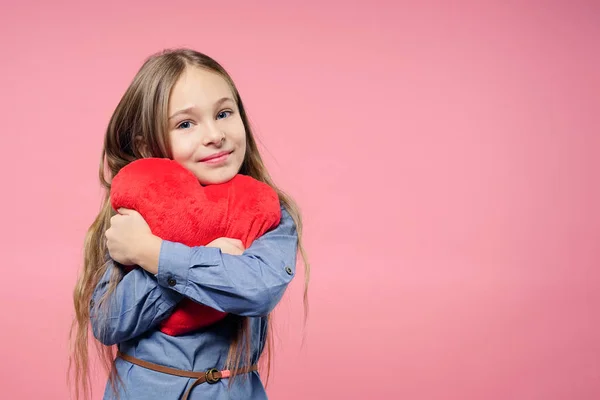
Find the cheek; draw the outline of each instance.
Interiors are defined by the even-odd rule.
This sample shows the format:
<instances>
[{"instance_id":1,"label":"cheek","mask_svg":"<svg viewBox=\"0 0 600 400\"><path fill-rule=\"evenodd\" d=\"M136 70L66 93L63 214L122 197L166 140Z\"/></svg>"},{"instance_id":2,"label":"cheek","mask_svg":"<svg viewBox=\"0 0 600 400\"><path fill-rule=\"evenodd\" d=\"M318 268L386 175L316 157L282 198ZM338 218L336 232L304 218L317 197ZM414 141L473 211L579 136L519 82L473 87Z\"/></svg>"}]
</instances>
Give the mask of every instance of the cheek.
<instances>
[{"instance_id":1,"label":"cheek","mask_svg":"<svg viewBox=\"0 0 600 400\"><path fill-rule=\"evenodd\" d=\"M238 143L239 147L245 151L247 143L246 142L246 135L244 132L240 137Z\"/></svg>"},{"instance_id":2,"label":"cheek","mask_svg":"<svg viewBox=\"0 0 600 400\"><path fill-rule=\"evenodd\" d=\"M240 118L236 122L235 128L231 130L233 134L233 139L238 147L242 149L245 149L246 145L246 134L245 129L243 123Z\"/></svg>"},{"instance_id":3,"label":"cheek","mask_svg":"<svg viewBox=\"0 0 600 400\"><path fill-rule=\"evenodd\" d=\"M237 139L237 143L239 159L240 166L243 162L245 157L247 144L245 132L243 132Z\"/></svg>"},{"instance_id":4,"label":"cheek","mask_svg":"<svg viewBox=\"0 0 600 400\"><path fill-rule=\"evenodd\" d=\"M173 157L176 160L180 160L184 161L190 157L193 152L192 146L189 145L189 141L187 141L183 138L176 135L171 135L170 139L170 143L172 151Z\"/></svg>"}]
</instances>

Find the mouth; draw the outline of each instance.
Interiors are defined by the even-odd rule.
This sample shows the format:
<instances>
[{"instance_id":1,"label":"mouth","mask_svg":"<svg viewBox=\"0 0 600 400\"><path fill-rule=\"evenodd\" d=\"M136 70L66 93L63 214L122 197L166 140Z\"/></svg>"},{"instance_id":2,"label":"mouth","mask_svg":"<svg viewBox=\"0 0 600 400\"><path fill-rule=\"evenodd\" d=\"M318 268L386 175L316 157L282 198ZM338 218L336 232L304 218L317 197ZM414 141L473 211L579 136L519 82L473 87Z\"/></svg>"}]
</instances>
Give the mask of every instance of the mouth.
<instances>
[{"instance_id":1,"label":"mouth","mask_svg":"<svg viewBox=\"0 0 600 400\"><path fill-rule=\"evenodd\" d=\"M227 159L228 157L233 151L225 151L223 152L219 152L203 158L199 160L199 162L212 163L216 163L221 162Z\"/></svg>"}]
</instances>

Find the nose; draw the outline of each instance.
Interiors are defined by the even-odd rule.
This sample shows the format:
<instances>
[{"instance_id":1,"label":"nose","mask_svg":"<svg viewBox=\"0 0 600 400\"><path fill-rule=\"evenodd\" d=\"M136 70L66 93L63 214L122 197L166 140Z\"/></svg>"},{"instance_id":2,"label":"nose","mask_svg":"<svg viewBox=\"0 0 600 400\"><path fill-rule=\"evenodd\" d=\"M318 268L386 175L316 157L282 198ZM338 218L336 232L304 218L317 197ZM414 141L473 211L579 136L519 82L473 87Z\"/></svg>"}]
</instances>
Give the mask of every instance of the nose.
<instances>
[{"instance_id":1,"label":"nose","mask_svg":"<svg viewBox=\"0 0 600 400\"><path fill-rule=\"evenodd\" d=\"M205 131L203 137L203 144L206 146L211 145L220 146L222 143L222 139L224 135L222 131L219 127L214 121L210 121L212 122L207 123Z\"/></svg>"}]
</instances>

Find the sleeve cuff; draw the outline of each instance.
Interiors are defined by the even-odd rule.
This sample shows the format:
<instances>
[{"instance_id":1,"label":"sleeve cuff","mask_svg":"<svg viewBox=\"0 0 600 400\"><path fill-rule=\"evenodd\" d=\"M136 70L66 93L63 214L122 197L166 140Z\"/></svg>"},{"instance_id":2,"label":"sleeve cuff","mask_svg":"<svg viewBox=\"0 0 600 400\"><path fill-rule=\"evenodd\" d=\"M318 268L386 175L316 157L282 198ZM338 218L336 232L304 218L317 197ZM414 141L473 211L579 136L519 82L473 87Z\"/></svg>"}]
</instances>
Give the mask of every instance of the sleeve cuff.
<instances>
[{"instance_id":1,"label":"sleeve cuff","mask_svg":"<svg viewBox=\"0 0 600 400\"><path fill-rule=\"evenodd\" d=\"M172 290L166 290L162 289L161 297L165 301L161 305L159 310L162 312L171 308L175 306L182 300L184 296L180 293L176 291ZM160 289L161 286L157 287Z\"/></svg>"},{"instance_id":2,"label":"sleeve cuff","mask_svg":"<svg viewBox=\"0 0 600 400\"><path fill-rule=\"evenodd\" d=\"M217 265L222 251L218 248L208 247L190 247L179 243L163 240L160 251L157 278L158 284L164 287L169 288L178 292L184 294L188 284L188 278L191 267L196 266L207 267Z\"/></svg>"}]
</instances>

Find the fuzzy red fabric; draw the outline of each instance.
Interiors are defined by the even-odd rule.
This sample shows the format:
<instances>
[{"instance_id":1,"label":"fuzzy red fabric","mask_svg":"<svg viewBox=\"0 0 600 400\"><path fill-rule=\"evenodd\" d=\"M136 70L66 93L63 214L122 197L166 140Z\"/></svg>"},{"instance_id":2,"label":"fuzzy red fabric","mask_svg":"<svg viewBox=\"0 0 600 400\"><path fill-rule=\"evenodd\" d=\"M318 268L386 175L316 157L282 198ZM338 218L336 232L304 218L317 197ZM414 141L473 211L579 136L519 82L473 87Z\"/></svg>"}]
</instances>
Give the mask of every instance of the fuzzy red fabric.
<instances>
[{"instance_id":1,"label":"fuzzy red fabric","mask_svg":"<svg viewBox=\"0 0 600 400\"><path fill-rule=\"evenodd\" d=\"M280 204L277 194L271 187L248 176L239 174L228 182L222 184L202 186L192 173L176 162L168 159L147 158L134 161L122 168L112 181L111 194L111 204L114 209L124 208L136 210L142 215L150 227L153 234L165 240L181 243L190 246L203 246L220 237L227 237L241 240L246 248L256 239L279 224L281 216ZM212 324L224 318L226 314L186 298L178 304L172 315L161 324L160 329L163 333L174 336L181 335Z\"/></svg>"}]
</instances>

